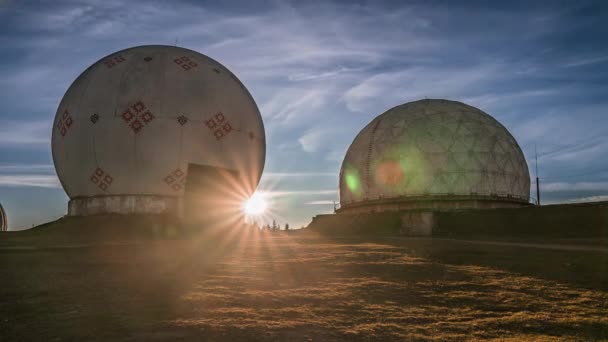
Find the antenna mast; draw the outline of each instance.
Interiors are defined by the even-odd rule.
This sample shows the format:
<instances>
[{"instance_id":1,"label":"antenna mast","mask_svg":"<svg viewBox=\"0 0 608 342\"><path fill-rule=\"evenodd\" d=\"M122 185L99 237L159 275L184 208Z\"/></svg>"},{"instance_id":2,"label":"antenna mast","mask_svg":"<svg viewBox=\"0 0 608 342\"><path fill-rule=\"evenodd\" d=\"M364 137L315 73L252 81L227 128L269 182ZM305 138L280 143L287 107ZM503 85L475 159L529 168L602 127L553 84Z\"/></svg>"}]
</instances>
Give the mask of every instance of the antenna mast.
<instances>
[{"instance_id":1,"label":"antenna mast","mask_svg":"<svg viewBox=\"0 0 608 342\"><path fill-rule=\"evenodd\" d=\"M537 205L539 206L541 205L540 200L540 186L539 182L538 163L538 158L536 144L535 145L535 167L536 183L537 201Z\"/></svg>"}]
</instances>

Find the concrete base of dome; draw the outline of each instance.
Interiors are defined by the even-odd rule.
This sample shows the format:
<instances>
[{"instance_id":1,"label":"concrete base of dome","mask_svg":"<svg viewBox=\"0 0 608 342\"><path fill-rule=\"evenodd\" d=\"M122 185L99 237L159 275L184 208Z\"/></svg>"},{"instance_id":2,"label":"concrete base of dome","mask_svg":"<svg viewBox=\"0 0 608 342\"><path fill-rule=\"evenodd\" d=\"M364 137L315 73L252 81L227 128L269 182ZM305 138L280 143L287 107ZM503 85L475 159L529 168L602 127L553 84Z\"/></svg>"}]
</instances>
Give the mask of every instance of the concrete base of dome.
<instances>
[{"instance_id":1,"label":"concrete base of dome","mask_svg":"<svg viewBox=\"0 0 608 342\"><path fill-rule=\"evenodd\" d=\"M377 212L419 210L439 210L462 209L485 209L508 208L515 208L532 205L527 200L509 197L464 196L421 196L396 199L381 199L369 201L364 201L347 204L342 205L336 212L340 214L372 213Z\"/></svg>"},{"instance_id":2,"label":"concrete base of dome","mask_svg":"<svg viewBox=\"0 0 608 342\"><path fill-rule=\"evenodd\" d=\"M109 196L103 196L76 198L70 200L68 204L68 216L83 216L103 214L169 214L180 215L180 209L179 198L175 197L148 195L113 195Z\"/></svg>"},{"instance_id":3,"label":"concrete base of dome","mask_svg":"<svg viewBox=\"0 0 608 342\"><path fill-rule=\"evenodd\" d=\"M437 224L437 212L429 210L412 210L403 212L393 211L380 213L376 212L339 214L328 214L318 215L313 218L308 228L329 234L345 235L354 234L391 235L414 236L431 236Z\"/></svg>"},{"instance_id":4,"label":"concrete base of dome","mask_svg":"<svg viewBox=\"0 0 608 342\"><path fill-rule=\"evenodd\" d=\"M377 236L429 236L460 239L479 238L490 240L495 237L528 239L532 237L542 239L552 238L557 239L605 239L608 235L608 201L600 202L535 206L523 206L518 208L444 210L419 210L358 213L344 214L325 214L315 216L307 228L324 234L338 236L360 235Z\"/></svg>"},{"instance_id":5,"label":"concrete base of dome","mask_svg":"<svg viewBox=\"0 0 608 342\"><path fill-rule=\"evenodd\" d=\"M371 200L345 204L336 210L336 215L321 215L314 217L311 226L354 226L364 232L368 227L390 226L396 234L407 236L431 236L438 228L438 215L447 212L465 212L480 209L518 208L532 206L527 200L511 197L467 195L446 195L444 196L421 196Z\"/></svg>"}]
</instances>

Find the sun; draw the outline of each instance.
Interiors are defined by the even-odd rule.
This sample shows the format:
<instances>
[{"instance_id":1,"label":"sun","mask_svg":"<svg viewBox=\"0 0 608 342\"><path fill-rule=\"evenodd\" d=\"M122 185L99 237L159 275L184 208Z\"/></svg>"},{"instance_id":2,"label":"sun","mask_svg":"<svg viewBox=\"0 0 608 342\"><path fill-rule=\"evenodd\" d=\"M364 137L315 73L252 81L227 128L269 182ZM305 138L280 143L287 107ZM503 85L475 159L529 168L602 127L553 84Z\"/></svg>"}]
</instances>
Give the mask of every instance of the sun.
<instances>
[{"instance_id":1,"label":"sun","mask_svg":"<svg viewBox=\"0 0 608 342\"><path fill-rule=\"evenodd\" d=\"M267 202L263 193L255 193L244 203L243 208L244 213L249 216L259 216L264 214L267 208Z\"/></svg>"}]
</instances>

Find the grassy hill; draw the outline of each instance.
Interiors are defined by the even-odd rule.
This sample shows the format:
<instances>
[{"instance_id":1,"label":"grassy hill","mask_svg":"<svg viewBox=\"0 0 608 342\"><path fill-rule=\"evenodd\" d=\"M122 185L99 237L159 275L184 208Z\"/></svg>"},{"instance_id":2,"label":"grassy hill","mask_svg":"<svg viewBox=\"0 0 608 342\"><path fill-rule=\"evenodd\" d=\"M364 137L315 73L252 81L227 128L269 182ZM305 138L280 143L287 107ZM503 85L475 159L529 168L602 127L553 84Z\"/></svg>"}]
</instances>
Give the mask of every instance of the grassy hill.
<instances>
[{"instance_id":1,"label":"grassy hill","mask_svg":"<svg viewBox=\"0 0 608 342\"><path fill-rule=\"evenodd\" d=\"M65 219L24 232L0 234L0 341L50 340L127 341L327 341L508 339L517 340L589 340L608 339L608 253L481 245L461 241L368 236L328 237L310 231L271 233L233 226L202 227L196 233L180 234L179 228L158 218L109 216Z\"/></svg>"}]
</instances>

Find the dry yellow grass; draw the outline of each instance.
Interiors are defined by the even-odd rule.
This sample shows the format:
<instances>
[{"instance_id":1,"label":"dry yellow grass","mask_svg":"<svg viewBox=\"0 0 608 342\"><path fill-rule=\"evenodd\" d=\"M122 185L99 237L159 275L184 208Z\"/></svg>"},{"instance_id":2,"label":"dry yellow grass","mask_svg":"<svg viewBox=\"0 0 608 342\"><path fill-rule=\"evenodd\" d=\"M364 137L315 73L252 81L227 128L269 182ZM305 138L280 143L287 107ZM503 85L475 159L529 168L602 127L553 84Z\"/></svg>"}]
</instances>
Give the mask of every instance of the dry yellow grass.
<instances>
[{"instance_id":1,"label":"dry yellow grass","mask_svg":"<svg viewBox=\"0 0 608 342\"><path fill-rule=\"evenodd\" d=\"M474 257L461 257L476 246L466 246L466 252L452 242L378 240L373 243L355 240L334 240L311 234L233 233L222 236L206 236L189 240L152 241L121 245L101 244L71 248L62 241L62 248L43 248L33 240L20 238L19 246L40 246L30 250L1 249L0 326L0 340L185 340L238 341L261 340L281 341L386 340L449 340L544 341L599 340L608 338L608 294L605 287L595 285L586 287L551 274L520 266L522 249L500 248L501 259L479 248ZM528 251L526 256L546 265L547 270L554 263L563 264L563 260L546 251ZM601 255L570 252L562 257L567 259L606 261ZM606 274L587 272L582 278L599 278L594 284L603 284Z\"/></svg>"},{"instance_id":2,"label":"dry yellow grass","mask_svg":"<svg viewBox=\"0 0 608 342\"><path fill-rule=\"evenodd\" d=\"M409 254L403 248L379 244L329 244L306 241L299 243L297 238L268 236L268 238L249 242L238 255L220 263L215 272L199 282L196 287L181 297L181 303L190 313L169 323L185 327L230 331L234 329L256 331L263 335L285 338L288 331L298 331L307 336L324 339L426 340L499 339L503 338L539 340L563 339L568 340L606 337L608 295L602 291L582 289L563 284L486 267L442 264Z\"/></svg>"}]
</instances>

